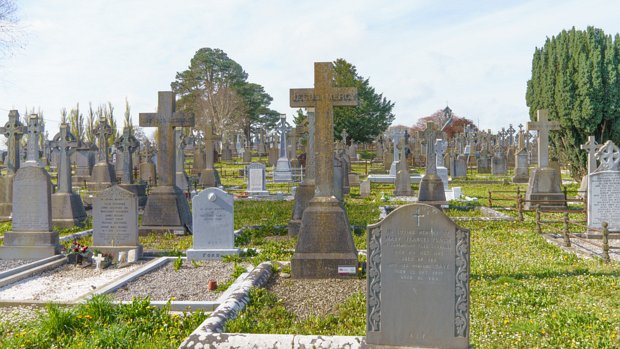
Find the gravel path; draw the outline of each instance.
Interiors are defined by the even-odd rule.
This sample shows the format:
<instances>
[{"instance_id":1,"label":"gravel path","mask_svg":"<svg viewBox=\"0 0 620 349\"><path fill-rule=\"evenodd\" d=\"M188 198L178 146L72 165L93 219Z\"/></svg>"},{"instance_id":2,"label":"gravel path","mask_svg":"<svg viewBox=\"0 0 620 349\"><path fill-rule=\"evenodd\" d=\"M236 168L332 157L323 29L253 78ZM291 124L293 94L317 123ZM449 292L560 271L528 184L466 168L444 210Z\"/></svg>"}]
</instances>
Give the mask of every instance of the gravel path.
<instances>
[{"instance_id":1,"label":"gravel path","mask_svg":"<svg viewBox=\"0 0 620 349\"><path fill-rule=\"evenodd\" d=\"M36 261L34 260L0 260L0 272L1 272L18 267L22 265L30 263Z\"/></svg>"},{"instance_id":2,"label":"gravel path","mask_svg":"<svg viewBox=\"0 0 620 349\"><path fill-rule=\"evenodd\" d=\"M283 278L279 274L272 278L266 288L278 296L278 298L283 300L285 307L290 311L296 314L300 320L306 318L312 314L322 316L336 312L338 305L342 303L353 294L357 292L366 292L366 279L301 279Z\"/></svg>"},{"instance_id":3,"label":"gravel path","mask_svg":"<svg viewBox=\"0 0 620 349\"><path fill-rule=\"evenodd\" d=\"M81 268L71 265L66 264L53 270L44 272L33 277L0 288L0 300L9 301L73 301L85 295L90 292L107 284L120 276L127 274L141 266L145 262L139 262L121 269L113 268L109 268L102 270L97 270L93 267Z\"/></svg>"},{"instance_id":4,"label":"gravel path","mask_svg":"<svg viewBox=\"0 0 620 349\"><path fill-rule=\"evenodd\" d=\"M170 262L158 269L142 276L134 280L115 292L112 296L115 300L131 301L133 297L144 297L149 296L152 301L166 301L172 298L178 301L215 301L219 296L222 291L208 291L207 286L209 279L214 279L220 285L230 280L234 267L234 263L226 263L219 261L203 261L198 263L201 265L196 267L186 260L181 269L175 271L173 266L175 262Z\"/></svg>"},{"instance_id":5,"label":"gravel path","mask_svg":"<svg viewBox=\"0 0 620 349\"><path fill-rule=\"evenodd\" d=\"M0 322L7 323L9 328L12 327L19 326L20 323L33 321L39 317L39 313L46 312L45 307L31 306L13 306L9 307L0 307Z\"/></svg>"}]
</instances>

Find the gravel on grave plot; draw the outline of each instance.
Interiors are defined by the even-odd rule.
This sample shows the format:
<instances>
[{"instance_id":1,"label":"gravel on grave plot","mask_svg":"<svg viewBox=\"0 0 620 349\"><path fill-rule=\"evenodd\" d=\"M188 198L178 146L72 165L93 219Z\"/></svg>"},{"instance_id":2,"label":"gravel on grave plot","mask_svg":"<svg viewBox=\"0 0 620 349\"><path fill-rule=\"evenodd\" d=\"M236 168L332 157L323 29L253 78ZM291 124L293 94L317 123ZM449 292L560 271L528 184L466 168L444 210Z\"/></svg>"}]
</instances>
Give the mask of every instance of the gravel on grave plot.
<instances>
[{"instance_id":1,"label":"gravel on grave plot","mask_svg":"<svg viewBox=\"0 0 620 349\"><path fill-rule=\"evenodd\" d=\"M360 292L366 293L366 279L360 279L356 278L348 279L303 279L283 278L278 274L273 276L266 288L282 300L286 308L297 315L300 320L304 319L312 315L322 316L336 312L338 306L355 293Z\"/></svg>"},{"instance_id":2,"label":"gravel on grave plot","mask_svg":"<svg viewBox=\"0 0 620 349\"><path fill-rule=\"evenodd\" d=\"M136 263L120 269L112 267L102 270L96 270L94 266L82 268L66 264L52 270L43 272L34 276L0 288L0 300L5 301L53 301L66 302L75 300L98 288L100 288L114 280L139 268L146 261L140 261Z\"/></svg>"},{"instance_id":3,"label":"gravel on grave plot","mask_svg":"<svg viewBox=\"0 0 620 349\"><path fill-rule=\"evenodd\" d=\"M198 262L198 266L194 266L191 262L184 260L183 266L178 271L174 271L174 260L153 271L148 273L130 282L111 295L114 300L130 301L135 297L143 297L150 296L151 301L166 301L172 298L177 301L214 301L221 295L221 290L207 291L208 279L215 279L219 286L230 280L234 269L234 263L227 263L220 261L204 261Z\"/></svg>"},{"instance_id":4,"label":"gravel on grave plot","mask_svg":"<svg viewBox=\"0 0 620 349\"><path fill-rule=\"evenodd\" d=\"M0 260L0 272L1 272L15 268L35 261L36 260L25 259L23 260Z\"/></svg>"},{"instance_id":5,"label":"gravel on grave plot","mask_svg":"<svg viewBox=\"0 0 620 349\"><path fill-rule=\"evenodd\" d=\"M46 311L45 307L31 306L12 306L8 307L0 307L0 322L8 323L10 327L16 326L21 323L25 322L29 322L34 320L38 318L40 313L45 313Z\"/></svg>"}]
</instances>

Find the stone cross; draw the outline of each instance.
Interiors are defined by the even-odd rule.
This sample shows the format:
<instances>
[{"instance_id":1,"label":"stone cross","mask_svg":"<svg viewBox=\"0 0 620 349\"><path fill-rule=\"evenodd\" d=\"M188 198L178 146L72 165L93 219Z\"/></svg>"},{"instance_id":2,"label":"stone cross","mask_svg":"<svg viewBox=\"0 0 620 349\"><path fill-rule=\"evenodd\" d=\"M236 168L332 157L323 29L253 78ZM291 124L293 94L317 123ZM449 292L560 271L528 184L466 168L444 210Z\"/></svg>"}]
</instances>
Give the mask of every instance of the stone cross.
<instances>
[{"instance_id":1,"label":"stone cross","mask_svg":"<svg viewBox=\"0 0 620 349\"><path fill-rule=\"evenodd\" d=\"M508 144L509 146L513 146L515 142L514 141L514 133L517 131L513 128L513 124L509 124L509 127L507 131L508 137Z\"/></svg>"},{"instance_id":2,"label":"stone cross","mask_svg":"<svg viewBox=\"0 0 620 349\"><path fill-rule=\"evenodd\" d=\"M205 129L205 148L206 156L205 169L212 169L214 166L214 154L215 142L220 141L222 138L214 133L213 128L209 122Z\"/></svg>"},{"instance_id":3,"label":"stone cross","mask_svg":"<svg viewBox=\"0 0 620 349\"><path fill-rule=\"evenodd\" d=\"M281 113L280 117L279 128L280 137L279 154L279 158L287 158L287 143L286 139L288 130L288 126L289 126L286 120L286 115Z\"/></svg>"},{"instance_id":4,"label":"stone cross","mask_svg":"<svg viewBox=\"0 0 620 349\"><path fill-rule=\"evenodd\" d=\"M20 166L20 140L27 128L21 124L18 110L11 110L9 113L9 119L5 126L0 128L0 133L8 138L7 148L8 152L7 157L5 162L6 164L8 174L14 174Z\"/></svg>"},{"instance_id":5,"label":"stone cross","mask_svg":"<svg viewBox=\"0 0 620 349\"><path fill-rule=\"evenodd\" d=\"M348 134L345 128L343 128L341 132L341 137L342 141L345 143L346 146L346 142L348 135Z\"/></svg>"},{"instance_id":6,"label":"stone cross","mask_svg":"<svg viewBox=\"0 0 620 349\"><path fill-rule=\"evenodd\" d=\"M132 155L139 147L139 142L133 135L130 127L124 127L123 133L121 137L116 141L116 146L123 154L123 163L124 169L123 173L122 182L126 184L133 184L133 164Z\"/></svg>"},{"instance_id":7,"label":"stone cross","mask_svg":"<svg viewBox=\"0 0 620 349\"><path fill-rule=\"evenodd\" d=\"M314 66L314 88L290 89L290 107L294 108L305 107L315 107L316 126L315 130L314 151L316 155L316 197L334 197L333 176L333 156L334 152L333 135L333 106L358 106L357 88L337 88L332 86L334 71L332 62L316 62Z\"/></svg>"},{"instance_id":8,"label":"stone cross","mask_svg":"<svg viewBox=\"0 0 620 349\"><path fill-rule=\"evenodd\" d=\"M444 154L446 150L448 143L448 141L440 139L437 139L435 142L436 163L436 165L440 167L444 166Z\"/></svg>"},{"instance_id":9,"label":"stone cross","mask_svg":"<svg viewBox=\"0 0 620 349\"><path fill-rule=\"evenodd\" d=\"M620 171L620 152L618 147L610 139L607 142L600 146L596 152L595 156L599 160L600 164L598 170Z\"/></svg>"},{"instance_id":10,"label":"stone cross","mask_svg":"<svg viewBox=\"0 0 620 349\"><path fill-rule=\"evenodd\" d=\"M144 151L144 155L146 159L145 163L152 163L152 158L155 154L155 150L151 143L148 139L145 140Z\"/></svg>"},{"instance_id":11,"label":"stone cross","mask_svg":"<svg viewBox=\"0 0 620 349\"><path fill-rule=\"evenodd\" d=\"M400 156L399 155L399 149L397 145L399 142L401 136L399 132L396 130L395 129L392 133L393 153L393 161L395 162L399 161Z\"/></svg>"},{"instance_id":12,"label":"stone cross","mask_svg":"<svg viewBox=\"0 0 620 349\"><path fill-rule=\"evenodd\" d=\"M102 265L102 263L105 259L105 257L101 254L99 254L91 258L95 261L96 268L97 270L101 269Z\"/></svg>"},{"instance_id":13,"label":"stone cross","mask_svg":"<svg viewBox=\"0 0 620 349\"><path fill-rule=\"evenodd\" d=\"M427 122L426 128L422 133L423 138L426 145L426 174L436 174L436 161L435 144L437 132L433 128L435 123L431 122Z\"/></svg>"},{"instance_id":14,"label":"stone cross","mask_svg":"<svg viewBox=\"0 0 620 349\"><path fill-rule=\"evenodd\" d=\"M27 164L32 166L37 164L39 160L39 136L43 131L44 129L37 114L31 114L28 119L28 123L27 130L28 134L27 149L27 159L25 165Z\"/></svg>"},{"instance_id":15,"label":"stone cross","mask_svg":"<svg viewBox=\"0 0 620 349\"><path fill-rule=\"evenodd\" d=\"M95 130L99 148L98 153L98 162L103 162L108 163L108 139L112 134L112 129L108 123L107 118L103 116L98 119L98 124Z\"/></svg>"},{"instance_id":16,"label":"stone cross","mask_svg":"<svg viewBox=\"0 0 620 349\"><path fill-rule=\"evenodd\" d=\"M537 120L539 121L534 122L530 121L527 125L527 131L534 130L538 131L538 163L539 167L547 167L549 164L548 151L549 153L549 132L555 130L560 130L560 124L558 120L550 121L548 118L548 114L547 110L537 110Z\"/></svg>"},{"instance_id":17,"label":"stone cross","mask_svg":"<svg viewBox=\"0 0 620 349\"><path fill-rule=\"evenodd\" d=\"M581 149L587 151L587 173L589 174L595 171L597 167L597 165L595 153L598 148L598 144L595 139L595 136L589 136L588 141L580 146Z\"/></svg>"},{"instance_id":18,"label":"stone cross","mask_svg":"<svg viewBox=\"0 0 620 349\"><path fill-rule=\"evenodd\" d=\"M139 124L143 127L158 127L159 135L158 139L157 168L157 172L160 178L160 185L165 186L175 186L175 155L174 133L173 131L175 127L190 127L194 126L195 120L193 114L176 111L175 97L173 92L169 91L160 91L158 94L158 111L155 113L139 113Z\"/></svg>"},{"instance_id":19,"label":"stone cross","mask_svg":"<svg viewBox=\"0 0 620 349\"><path fill-rule=\"evenodd\" d=\"M59 152L59 157L60 159L58 169L58 188L57 192L66 193L72 193L72 188L71 165L70 161L71 149L77 148L78 143L74 135L70 132L68 123L61 123L59 133L55 135L51 143L53 148Z\"/></svg>"}]
</instances>

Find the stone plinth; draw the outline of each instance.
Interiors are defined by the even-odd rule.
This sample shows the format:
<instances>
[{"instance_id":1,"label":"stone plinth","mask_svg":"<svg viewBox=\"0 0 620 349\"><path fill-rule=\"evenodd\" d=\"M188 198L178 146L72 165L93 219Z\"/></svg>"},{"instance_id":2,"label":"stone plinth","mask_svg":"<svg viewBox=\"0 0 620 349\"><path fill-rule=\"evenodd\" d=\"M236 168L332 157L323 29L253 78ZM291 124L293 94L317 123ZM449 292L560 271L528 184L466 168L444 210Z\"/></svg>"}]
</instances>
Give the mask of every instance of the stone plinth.
<instances>
[{"instance_id":1,"label":"stone plinth","mask_svg":"<svg viewBox=\"0 0 620 349\"><path fill-rule=\"evenodd\" d=\"M52 225L63 228L69 228L75 226L82 226L87 217L81 198L77 193L67 193L60 192L52 194Z\"/></svg>"},{"instance_id":2,"label":"stone plinth","mask_svg":"<svg viewBox=\"0 0 620 349\"><path fill-rule=\"evenodd\" d=\"M186 231L191 231L191 215L189 206L186 198L181 190L175 186L159 186L152 189L148 197L139 231L141 235L145 235L153 231L159 233L172 232L176 234L182 234Z\"/></svg>"},{"instance_id":3,"label":"stone plinth","mask_svg":"<svg viewBox=\"0 0 620 349\"><path fill-rule=\"evenodd\" d=\"M89 190L97 192L108 188L112 186L116 181L116 177L114 167L110 164L106 162L99 162L92 168L92 174L90 178L87 182L87 186Z\"/></svg>"},{"instance_id":4,"label":"stone plinth","mask_svg":"<svg viewBox=\"0 0 620 349\"><path fill-rule=\"evenodd\" d=\"M437 175L442 181L444 189L444 191L447 191L448 189L449 179L448 174L448 170L446 167L442 166L437 166Z\"/></svg>"},{"instance_id":5,"label":"stone plinth","mask_svg":"<svg viewBox=\"0 0 620 349\"><path fill-rule=\"evenodd\" d=\"M278 159L275 170L273 176L273 182L292 182L293 181L290 161L286 158L282 157Z\"/></svg>"},{"instance_id":6,"label":"stone plinth","mask_svg":"<svg viewBox=\"0 0 620 349\"><path fill-rule=\"evenodd\" d=\"M221 185L221 182L218 171L214 168L203 168L200 174L199 184L202 186L207 187L216 187Z\"/></svg>"},{"instance_id":7,"label":"stone plinth","mask_svg":"<svg viewBox=\"0 0 620 349\"><path fill-rule=\"evenodd\" d=\"M428 174L423 176L419 186L419 190L418 201L421 202L446 203L446 200L443 182L440 177L435 174Z\"/></svg>"},{"instance_id":8,"label":"stone plinth","mask_svg":"<svg viewBox=\"0 0 620 349\"><path fill-rule=\"evenodd\" d=\"M310 200L314 197L315 189L315 185L312 183L302 182L297 188L295 192L294 208L293 210L292 217L288 224L288 236L297 236L301 227L302 217L304 210L309 206Z\"/></svg>"},{"instance_id":9,"label":"stone plinth","mask_svg":"<svg viewBox=\"0 0 620 349\"><path fill-rule=\"evenodd\" d=\"M338 267L352 267L357 268L357 253L352 238L348 219L344 210L336 200L331 200L320 197L315 197L303 213L301 231L305 233L300 234L294 255L291 261L292 272L295 278L335 278L342 277L338 272Z\"/></svg>"},{"instance_id":10,"label":"stone plinth","mask_svg":"<svg viewBox=\"0 0 620 349\"><path fill-rule=\"evenodd\" d=\"M557 208L566 207L566 202L560 200L565 200L564 194L561 189L561 178L559 173L554 169L550 167L546 167L542 168L537 168L533 170L529 179L525 200L542 200L543 202L526 202L525 205L525 209L532 209L539 205L541 209L549 208ZM551 202L545 202L543 200L551 200Z\"/></svg>"}]
</instances>

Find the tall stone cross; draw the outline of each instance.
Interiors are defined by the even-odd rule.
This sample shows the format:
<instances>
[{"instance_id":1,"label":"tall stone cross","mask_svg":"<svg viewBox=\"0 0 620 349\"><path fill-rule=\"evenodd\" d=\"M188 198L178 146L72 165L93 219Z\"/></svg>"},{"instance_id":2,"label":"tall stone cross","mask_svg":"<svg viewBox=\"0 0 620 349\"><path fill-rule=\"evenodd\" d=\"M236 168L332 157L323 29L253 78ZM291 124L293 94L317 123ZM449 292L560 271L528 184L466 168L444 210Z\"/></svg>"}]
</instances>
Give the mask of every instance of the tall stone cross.
<instances>
[{"instance_id":1,"label":"tall stone cross","mask_svg":"<svg viewBox=\"0 0 620 349\"><path fill-rule=\"evenodd\" d=\"M514 144L514 135L516 131L513 127L513 125L509 123L509 127L507 131L508 137L508 146L512 147Z\"/></svg>"},{"instance_id":2,"label":"tall stone cross","mask_svg":"<svg viewBox=\"0 0 620 349\"><path fill-rule=\"evenodd\" d=\"M175 94L170 91L158 91L158 111L155 113L139 113L139 125L143 127L158 127L159 135L158 139L157 168L157 172L160 178L160 185L165 186L175 186L175 155L174 133L173 131L175 127L192 127L195 123L194 115L192 114L176 111Z\"/></svg>"},{"instance_id":3,"label":"tall stone cross","mask_svg":"<svg viewBox=\"0 0 620 349\"><path fill-rule=\"evenodd\" d=\"M341 132L341 139L344 143L346 146L346 142L347 140L348 134L345 128L343 128Z\"/></svg>"},{"instance_id":4,"label":"tall stone cross","mask_svg":"<svg viewBox=\"0 0 620 349\"><path fill-rule=\"evenodd\" d=\"M597 167L596 157L595 154L599 147L595 139L595 136L589 136L588 141L580 146L581 149L587 151L587 173L589 174L595 171Z\"/></svg>"},{"instance_id":5,"label":"tall stone cross","mask_svg":"<svg viewBox=\"0 0 620 349\"><path fill-rule=\"evenodd\" d=\"M20 165L20 141L27 128L20 122L19 112L16 110L11 110L9 113L9 119L4 127L0 127L0 133L7 137L8 141L7 145L8 151L6 163L8 174L15 174Z\"/></svg>"},{"instance_id":6,"label":"tall stone cross","mask_svg":"<svg viewBox=\"0 0 620 349\"><path fill-rule=\"evenodd\" d=\"M539 167L548 167L549 163L548 152L549 154L549 132L555 130L560 130L560 124L558 120L550 121L548 118L548 114L547 110L537 110L537 120L539 121L534 122L530 121L527 125L527 131L536 130L538 134L538 163Z\"/></svg>"},{"instance_id":7,"label":"tall stone cross","mask_svg":"<svg viewBox=\"0 0 620 349\"><path fill-rule=\"evenodd\" d=\"M333 106L358 106L357 89L352 87L346 88L339 88L333 87L333 80L334 70L331 62L315 62L314 67L314 88L296 89L290 89L290 108L315 107L315 128L314 151L316 155L316 193L315 197L330 197L334 196L333 179L333 156L334 152L333 133Z\"/></svg>"},{"instance_id":8,"label":"tall stone cross","mask_svg":"<svg viewBox=\"0 0 620 349\"><path fill-rule=\"evenodd\" d=\"M116 147L123 153L123 164L124 170L123 172L122 183L129 184L133 184L133 159L132 155L139 147L139 143L132 133L130 127L124 127L123 134L119 138L116 143Z\"/></svg>"},{"instance_id":9,"label":"tall stone cross","mask_svg":"<svg viewBox=\"0 0 620 349\"><path fill-rule=\"evenodd\" d=\"M214 157L215 141L221 141L221 136L218 136L214 133L213 128L209 122L205 129L205 137L204 135L205 143L205 147L206 157L205 168L210 169L214 168Z\"/></svg>"},{"instance_id":10,"label":"tall stone cross","mask_svg":"<svg viewBox=\"0 0 620 349\"><path fill-rule=\"evenodd\" d=\"M436 174L436 155L434 147L435 147L436 136L437 132L433 128L435 123L431 122L427 122L426 128L422 133L423 138L426 145L426 174Z\"/></svg>"},{"instance_id":11,"label":"tall stone cross","mask_svg":"<svg viewBox=\"0 0 620 349\"><path fill-rule=\"evenodd\" d=\"M112 133L112 129L108 123L107 118L103 116L99 118L98 123L95 130L96 138L97 136L99 150L98 151L98 162L103 162L108 163L108 139Z\"/></svg>"},{"instance_id":12,"label":"tall stone cross","mask_svg":"<svg viewBox=\"0 0 620 349\"><path fill-rule=\"evenodd\" d=\"M57 192L66 193L72 193L71 165L70 161L71 149L74 149L79 145L75 137L70 131L68 123L62 123L60 126L59 133L54 136L51 144L54 149L58 150L60 159L58 169L58 188Z\"/></svg>"},{"instance_id":13,"label":"tall stone cross","mask_svg":"<svg viewBox=\"0 0 620 349\"><path fill-rule=\"evenodd\" d=\"M39 157L39 136L43 131L44 129L37 114L31 114L28 119L28 123L27 130L28 134L27 147L27 157L26 161L24 165L34 166L38 165Z\"/></svg>"},{"instance_id":14,"label":"tall stone cross","mask_svg":"<svg viewBox=\"0 0 620 349\"><path fill-rule=\"evenodd\" d=\"M151 143L147 138L145 141L144 148L145 163L153 163L152 158L155 154L155 150Z\"/></svg>"},{"instance_id":15,"label":"tall stone cross","mask_svg":"<svg viewBox=\"0 0 620 349\"><path fill-rule=\"evenodd\" d=\"M288 130L288 124L286 120L286 115L281 113L280 118L279 129L280 137L279 154L279 158L283 158L287 157L287 143L286 139Z\"/></svg>"}]
</instances>

